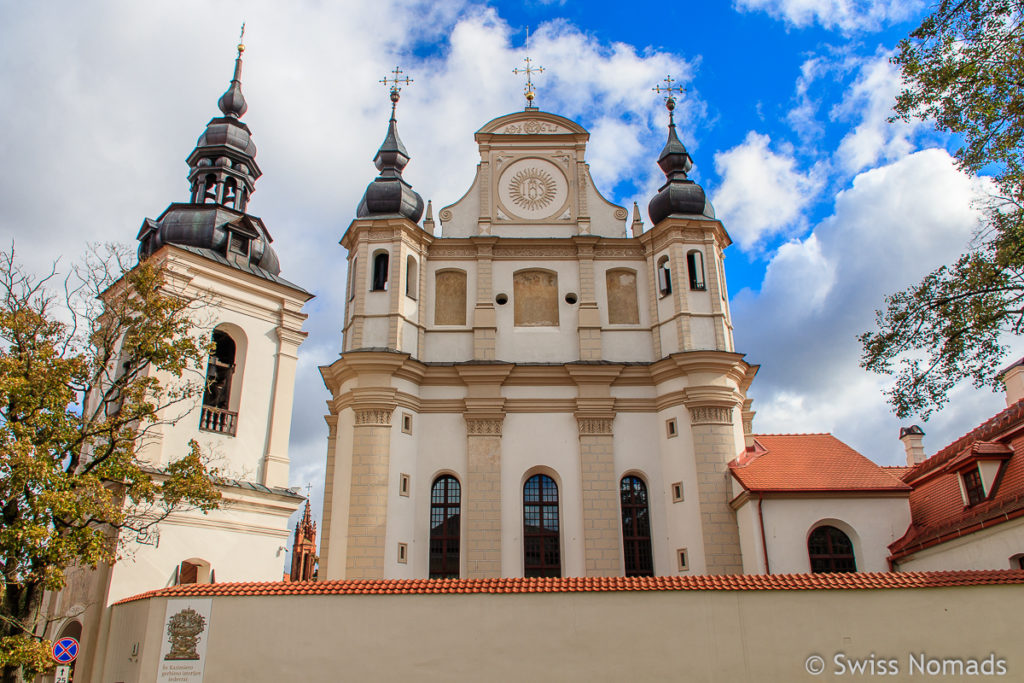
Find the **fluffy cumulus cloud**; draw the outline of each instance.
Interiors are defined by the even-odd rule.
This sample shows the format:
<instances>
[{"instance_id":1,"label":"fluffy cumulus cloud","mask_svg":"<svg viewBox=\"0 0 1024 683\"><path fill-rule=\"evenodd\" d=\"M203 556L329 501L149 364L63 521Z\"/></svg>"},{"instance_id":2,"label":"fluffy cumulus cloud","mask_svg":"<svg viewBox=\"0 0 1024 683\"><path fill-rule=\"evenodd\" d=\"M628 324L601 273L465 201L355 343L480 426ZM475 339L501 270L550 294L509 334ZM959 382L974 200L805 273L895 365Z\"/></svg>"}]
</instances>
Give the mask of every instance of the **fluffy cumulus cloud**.
<instances>
[{"instance_id":1,"label":"fluffy cumulus cloud","mask_svg":"<svg viewBox=\"0 0 1024 683\"><path fill-rule=\"evenodd\" d=\"M745 251L753 249L766 239L781 233L791 232L803 224L805 209L810 206L822 186L823 179L817 169L801 171L791 149L772 150L769 136L750 131L742 143L714 157L715 167L722 180L711 196L718 215L724 221L737 244Z\"/></svg>"},{"instance_id":2,"label":"fluffy cumulus cloud","mask_svg":"<svg viewBox=\"0 0 1024 683\"><path fill-rule=\"evenodd\" d=\"M776 250L759 291L744 290L735 297L732 307L738 350L749 351L749 361L764 364L753 387L758 431L831 431L877 461L895 464L904 456L896 436L900 425L880 398L885 379L865 373L858 365L860 350L856 335L873 327L872 310L881 306L884 295L915 283L926 273L963 252L978 226L978 214L972 203L986 191L985 184L967 177L955 168L952 158L943 150L927 149L857 175L850 186L836 196L833 212L807 235ZM941 413L941 420L926 428L933 449L958 436L961 425L982 419L1000 408L1000 397L971 389L958 393L953 409Z\"/></svg>"},{"instance_id":3,"label":"fluffy cumulus cloud","mask_svg":"<svg viewBox=\"0 0 1024 683\"><path fill-rule=\"evenodd\" d=\"M888 61L892 53L884 52L860 64L855 79L840 102L832 108L831 115L833 119L855 122L855 127L844 136L836 153L837 161L843 170L854 173L883 161L891 161L906 155L913 149L912 135L925 124L919 121L890 123L889 119L893 114L892 106L902 86L899 68Z\"/></svg>"},{"instance_id":4,"label":"fluffy cumulus cloud","mask_svg":"<svg viewBox=\"0 0 1024 683\"><path fill-rule=\"evenodd\" d=\"M893 22L904 20L914 15L923 4L923 0L735 0L735 6L742 11L762 11L794 27L801 28L816 24L828 29L833 29L848 33L859 31L877 30Z\"/></svg>"},{"instance_id":5,"label":"fluffy cumulus cloud","mask_svg":"<svg viewBox=\"0 0 1024 683\"><path fill-rule=\"evenodd\" d=\"M159 4L106 0L88 4L24 4L5 8L0 26L0 92L18 95L0 98L0 146L8 162L0 166L0 243L13 241L30 268L41 270L57 257L70 264L91 240L131 243L144 217L156 217L169 202L188 199L185 158L216 109L216 100L230 82L239 22L247 20L243 89L250 108L244 119L252 130L262 171L249 209L268 224L285 276L317 294L306 308L308 338L300 350L291 441L292 485L312 484L314 510L320 511L326 445L325 390L316 368L334 361L340 349L346 254L338 244L366 186L377 173L371 161L385 134L391 104L379 80L398 64L415 82L403 88L398 110L399 131L412 156L404 177L437 209L458 199L469 188L479 157L472 133L490 119L522 108L522 81L510 72L523 58L523 34L491 7L462 0L443 2L382 0L372 3L296 2L284 7L269 0ZM653 161L664 141L664 110L656 98L633 98L669 72L685 85L693 78L694 64L675 54L622 43L603 43L563 20L537 25L531 35L532 57L548 69L536 78L541 107L575 118L592 131L589 159L598 186L614 199L615 184L634 178L647 185L655 184ZM699 125L704 108L693 89L680 107L690 125Z\"/></svg>"}]
</instances>

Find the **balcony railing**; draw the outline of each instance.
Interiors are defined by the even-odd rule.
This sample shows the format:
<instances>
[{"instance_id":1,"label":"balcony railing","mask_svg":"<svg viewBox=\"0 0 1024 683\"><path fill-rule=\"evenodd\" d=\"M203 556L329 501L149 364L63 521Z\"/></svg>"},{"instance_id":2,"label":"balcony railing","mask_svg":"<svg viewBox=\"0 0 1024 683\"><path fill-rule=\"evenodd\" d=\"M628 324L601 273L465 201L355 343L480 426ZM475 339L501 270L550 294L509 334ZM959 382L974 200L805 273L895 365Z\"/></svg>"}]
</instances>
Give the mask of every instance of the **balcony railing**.
<instances>
[{"instance_id":1,"label":"balcony railing","mask_svg":"<svg viewBox=\"0 0 1024 683\"><path fill-rule=\"evenodd\" d=\"M233 436L236 434L237 422L237 413L204 405L202 409L200 423L200 430L214 432Z\"/></svg>"}]
</instances>

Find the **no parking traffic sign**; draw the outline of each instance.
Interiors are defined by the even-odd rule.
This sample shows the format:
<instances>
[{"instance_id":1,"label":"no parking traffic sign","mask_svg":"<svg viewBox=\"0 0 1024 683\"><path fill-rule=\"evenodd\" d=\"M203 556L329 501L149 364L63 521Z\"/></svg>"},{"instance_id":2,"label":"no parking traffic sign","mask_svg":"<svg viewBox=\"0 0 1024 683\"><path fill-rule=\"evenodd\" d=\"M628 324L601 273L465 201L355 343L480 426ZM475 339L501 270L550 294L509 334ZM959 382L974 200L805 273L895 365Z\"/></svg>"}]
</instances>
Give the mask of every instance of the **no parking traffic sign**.
<instances>
[{"instance_id":1,"label":"no parking traffic sign","mask_svg":"<svg viewBox=\"0 0 1024 683\"><path fill-rule=\"evenodd\" d=\"M52 649L52 658L60 664L69 664L74 661L78 654L79 648L79 643L75 638L69 637L64 637L54 643Z\"/></svg>"}]
</instances>

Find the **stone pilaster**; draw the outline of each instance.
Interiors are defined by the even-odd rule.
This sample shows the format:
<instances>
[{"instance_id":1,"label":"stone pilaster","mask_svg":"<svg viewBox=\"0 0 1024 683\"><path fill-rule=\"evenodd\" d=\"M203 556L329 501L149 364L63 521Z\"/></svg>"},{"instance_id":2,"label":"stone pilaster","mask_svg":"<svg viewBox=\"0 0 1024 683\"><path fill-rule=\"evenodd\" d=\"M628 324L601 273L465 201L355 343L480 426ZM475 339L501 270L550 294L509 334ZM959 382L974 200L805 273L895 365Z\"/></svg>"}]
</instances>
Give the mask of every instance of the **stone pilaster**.
<instances>
[{"instance_id":1,"label":"stone pilaster","mask_svg":"<svg viewBox=\"0 0 1024 683\"><path fill-rule=\"evenodd\" d=\"M687 401L686 406L689 412L696 465L698 494L705 559L705 569L708 574L741 574L743 570L738 529L735 513L729 505L730 495L728 463L739 451L734 440L733 407L726 404L703 404Z\"/></svg>"},{"instance_id":2,"label":"stone pilaster","mask_svg":"<svg viewBox=\"0 0 1024 683\"><path fill-rule=\"evenodd\" d=\"M320 580L325 580L344 577L332 575L334 568L330 561L330 540L334 521L333 517L334 483L336 472L336 455L338 428L338 415L325 415L325 420L328 426L327 458L326 462L325 483L323 498L323 508L321 524L321 542L318 569L318 576Z\"/></svg>"},{"instance_id":3,"label":"stone pilaster","mask_svg":"<svg viewBox=\"0 0 1024 683\"><path fill-rule=\"evenodd\" d=\"M581 483L583 511L585 576L618 576L622 573L620 565L620 542L621 536L618 487L614 465L614 453L611 415L597 416L578 413Z\"/></svg>"},{"instance_id":4,"label":"stone pilaster","mask_svg":"<svg viewBox=\"0 0 1024 683\"><path fill-rule=\"evenodd\" d=\"M384 578L384 563L391 421L395 406L356 407L353 442L351 488L348 527L348 544L346 558L346 579L365 579Z\"/></svg>"},{"instance_id":5,"label":"stone pilaster","mask_svg":"<svg viewBox=\"0 0 1024 683\"><path fill-rule=\"evenodd\" d=\"M465 415L467 430L467 472L462 505L466 578L499 578L501 574L501 432L503 417L499 414L467 414Z\"/></svg>"},{"instance_id":6,"label":"stone pilaster","mask_svg":"<svg viewBox=\"0 0 1024 683\"><path fill-rule=\"evenodd\" d=\"M298 348L307 335L295 325L295 312L289 311L283 314L282 326L277 328L278 344L278 352L276 356L272 400L266 451L264 457L262 472L262 482L265 487L288 487L290 462L288 452ZM306 316L300 316L297 325L301 327L301 321Z\"/></svg>"},{"instance_id":7,"label":"stone pilaster","mask_svg":"<svg viewBox=\"0 0 1024 683\"><path fill-rule=\"evenodd\" d=\"M476 287L477 297L472 322L473 328L474 350L473 359L478 360L494 360L496 356L496 332L497 328L493 297L492 264L493 247L498 238L487 237L474 239L477 246L477 280Z\"/></svg>"},{"instance_id":8,"label":"stone pilaster","mask_svg":"<svg viewBox=\"0 0 1024 683\"><path fill-rule=\"evenodd\" d=\"M594 279L594 247L600 238L582 235L574 238L577 248L580 283L578 318L579 360L600 360L602 356L601 319L596 299L596 289Z\"/></svg>"}]
</instances>

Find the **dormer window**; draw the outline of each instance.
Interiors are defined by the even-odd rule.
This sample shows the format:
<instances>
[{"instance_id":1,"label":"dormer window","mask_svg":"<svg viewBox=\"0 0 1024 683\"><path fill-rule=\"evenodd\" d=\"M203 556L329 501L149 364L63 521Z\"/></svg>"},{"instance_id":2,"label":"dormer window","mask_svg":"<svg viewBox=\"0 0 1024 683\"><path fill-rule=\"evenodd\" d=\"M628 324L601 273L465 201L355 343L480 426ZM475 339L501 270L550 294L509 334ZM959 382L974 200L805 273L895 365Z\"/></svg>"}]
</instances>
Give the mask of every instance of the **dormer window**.
<instances>
[{"instance_id":1,"label":"dormer window","mask_svg":"<svg viewBox=\"0 0 1024 683\"><path fill-rule=\"evenodd\" d=\"M996 492L1006 463L1013 453L1010 447L1003 443L978 441L974 443L961 459L952 466L958 476L965 507L970 507L991 499Z\"/></svg>"},{"instance_id":2,"label":"dormer window","mask_svg":"<svg viewBox=\"0 0 1024 683\"><path fill-rule=\"evenodd\" d=\"M245 236L233 232L230 234L229 245L229 252L243 256L248 256L249 252L249 244L250 240Z\"/></svg>"},{"instance_id":3,"label":"dormer window","mask_svg":"<svg viewBox=\"0 0 1024 683\"><path fill-rule=\"evenodd\" d=\"M961 476L963 486L964 494L967 500L967 505L972 506L982 502L986 496L980 473L976 466L962 473Z\"/></svg>"}]
</instances>

